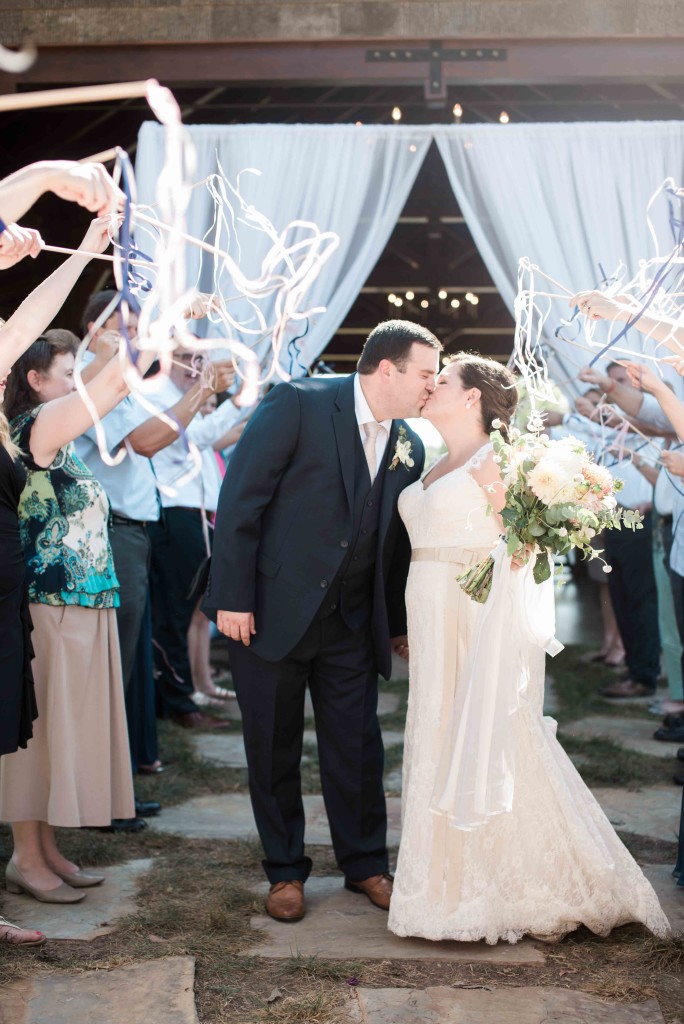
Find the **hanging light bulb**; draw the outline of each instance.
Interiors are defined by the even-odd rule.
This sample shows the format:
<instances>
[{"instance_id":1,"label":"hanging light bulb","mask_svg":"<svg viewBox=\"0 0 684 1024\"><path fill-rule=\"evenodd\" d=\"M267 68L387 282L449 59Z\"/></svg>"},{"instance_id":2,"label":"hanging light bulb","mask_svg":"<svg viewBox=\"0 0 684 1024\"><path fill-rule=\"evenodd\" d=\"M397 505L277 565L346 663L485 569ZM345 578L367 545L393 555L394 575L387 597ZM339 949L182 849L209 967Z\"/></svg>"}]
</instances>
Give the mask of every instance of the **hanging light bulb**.
<instances>
[{"instance_id":1,"label":"hanging light bulb","mask_svg":"<svg viewBox=\"0 0 684 1024\"><path fill-rule=\"evenodd\" d=\"M455 299L452 299L450 304L452 308L457 309L460 307L460 300L457 298L453 298Z\"/></svg>"},{"instance_id":2,"label":"hanging light bulb","mask_svg":"<svg viewBox=\"0 0 684 1024\"><path fill-rule=\"evenodd\" d=\"M445 300L447 297L447 292L444 288L438 291L438 296L440 300Z\"/></svg>"},{"instance_id":3,"label":"hanging light bulb","mask_svg":"<svg viewBox=\"0 0 684 1024\"><path fill-rule=\"evenodd\" d=\"M414 153L417 152L417 147L413 144L412 143L409 147L410 152Z\"/></svg>"},{"instance_id":4,"label":"hanging light bulb","mask_svg":"<svg viewBox=\"0 0 684 1024\"><path fill-rule=\"evenodd\" d=\"M413 290L410 290L406 291L405 296L408 301L412 301L415 297Z\"/></svg>"},{"instance_id":5,"label":"hanging light bulb","mask_svg":"<svg viewBox=\"0 0 684 1024\"><path fill-rule=\"evenodd\" d=\"M473 293L469 291L465 295L465 300L472 303Z\"/></svg>"},{"instance_id":6,"label":"hanging light bulb","mask_svg":"<svg viewBox=\"0 0 684 1024\"><path fill-rule=\"evenodd\" d=\"M470 301L473 306L477 306L479 303L479 299L477 295L472 295Z\"/></svg>"},{"instance_id":7,"label":"hanging light bulb","mask_svg":"<svg viewBox=\"0 0 684 1024\"><path fill-rule=\"evenodd\" d=\"M510 117L506 111L501 111L499 118L499 122L502 124L508 124L510 121Z\"/></svg>"},{"instance_id":8,"label":"hanging light bulb","mask_svg":"<svg viewBox=\"0 0 684 1024\"><path fill-rule=\"evenodd\" d=\"M363 122L361 121L356 121L355 124L357 126L362 126L363 124Z\"/></svg>"},{"instance_id":9,"label":"hanging light bulb","mask_svg":"<svg viewBox=\"0 0 684 1024\"><path fill-rule=\"evenodd\" d=\"M390 293L388 296L388 300L390 303L394 303L396 299L396 295L394 293Z\"/></svg>"},{"instance_id":10,"label":"hanging light bulb","mask_svg":"<svg viewBox=\"0 0 684 1024\"><path fill-rule=\"evenodd\" d=\"M402 112L400 107L396 106L392 109L391 114L392 118L395 122L399 122L402 117Z\"/></svg>"},{"instance_id":11,"label":"hanging light bulb","mask_svg":"<svg viewBox=\"0 0 684 1024\"><path fill-rule=\"evenodd\" d=\"M429 301L426 299L422 299L420 303L420 304L423 309L427 309L429 306Z\"/></svg>"},{"instance_id":12,"label":"hanging light bulb","mask_svg":"<svg viewBox=\"0 0 684 1024\"><path fill-rule=\"evenodd\" d=\"M395 306L400 307L403 305L403 300L399 297L398 296L395 300Z\"/></svg>"},{"instance_id":13,"label":"hanging light bulb","mask_svg":"<svg viewBox=\"0 0 684 1024\"><path fill-rule=\"evenodd\" d=\"M452 113L457 122L461 122L460 121L463 115L463 109L460 103L456 103L453 107Z\"/></svg>"}]
</instances>

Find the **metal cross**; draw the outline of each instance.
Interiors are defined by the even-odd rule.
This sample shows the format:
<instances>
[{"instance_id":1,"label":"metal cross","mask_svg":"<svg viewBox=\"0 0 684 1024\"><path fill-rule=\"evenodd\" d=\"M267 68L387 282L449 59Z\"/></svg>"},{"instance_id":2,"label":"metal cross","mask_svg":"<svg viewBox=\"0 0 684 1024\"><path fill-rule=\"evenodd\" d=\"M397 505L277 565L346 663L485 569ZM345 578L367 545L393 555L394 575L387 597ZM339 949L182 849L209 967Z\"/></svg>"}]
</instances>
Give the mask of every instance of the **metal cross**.
<instances>
[{"instance_id":1,"label":"metal cross","mask_svg":"<svg viewBox=\"0 0 684 1024\"><path fill-rule=\"evenodd\" d=\"M447 88L443 73L443 64L449 62L498 61L507 61L507 51L501 48L481 47L457 48L443 48L440 41L429 43L429 47L396 47L392 49L367 49L366 58L368 62L429 63L429 75L425 82L425 97L429 100L446 100Z\"/></svg>"}]
</instances>

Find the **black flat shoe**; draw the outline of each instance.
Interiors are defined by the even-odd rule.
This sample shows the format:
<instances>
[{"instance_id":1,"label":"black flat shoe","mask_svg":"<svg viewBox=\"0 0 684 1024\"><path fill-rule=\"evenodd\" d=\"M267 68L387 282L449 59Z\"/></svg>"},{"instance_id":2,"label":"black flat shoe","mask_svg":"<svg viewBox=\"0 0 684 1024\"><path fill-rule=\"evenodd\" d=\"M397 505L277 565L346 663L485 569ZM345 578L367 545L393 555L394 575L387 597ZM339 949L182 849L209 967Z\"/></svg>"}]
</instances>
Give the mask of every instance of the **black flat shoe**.
<instances>
[{"instance_id":1,"label":"black flat shoe","mask_svg":"<svg viewBox=\"0 0 684 1024\"><path fill-rule=\"evenodd\" d=\"M655 739L662 742L676 742L680 743L684 742L684 725L673 728L667 728L662 726L655 730L653 737Z\"/></svg>"},{"instance_id":2,"label":"black flat shoe","mask_svg":"<svg viewBox=\"0 0 684 1024\"><path fill-rule=\"evenodd\" d=\"M139 832L143 830L148 826L146 822L143 818L137 817L127 819L113 819L109 826L96 827L95 830L114 833L128 833Z\"/></svg>"},{"instance_id":3,"label":"black flat shoe","mask_svg":"<svg viewBox=\"0 0 684 1024\"><path fill-rule=\"evenodd\" d=\"M143 801L136 799L135 802L135 812L137 818L145 818L157 816L161 810L161 804L156 801Z\"/></svg>"}]
</instances>

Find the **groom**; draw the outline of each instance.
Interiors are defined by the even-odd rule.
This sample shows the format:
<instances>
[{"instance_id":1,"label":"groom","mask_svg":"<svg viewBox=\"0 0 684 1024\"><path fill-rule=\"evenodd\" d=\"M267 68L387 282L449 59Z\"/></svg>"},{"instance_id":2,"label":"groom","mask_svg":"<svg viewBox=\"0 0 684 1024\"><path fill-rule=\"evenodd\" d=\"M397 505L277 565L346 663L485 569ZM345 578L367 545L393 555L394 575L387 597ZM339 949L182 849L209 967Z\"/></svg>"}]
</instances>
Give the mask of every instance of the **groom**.
<instances>
[{"instance_id":1,"label":"groom","mask_svg":"<svg viewBox=\"0 0 684 1024\"><path fill-rule=\"evenodd\" d=\"M400 491L420 477L424 459L423 444L399 417L417 417L435 383L441 344L430 331L410 321L383 322L369 334L355 373L345 378L308 378L278 385L263 401L235 450L223 483L217 513L212 563L203 607L229 639L230 661L242 715L252 805L265 856L263 864L271 886L265 909L275 919L294 922L304 916L304 885L312 866L304 851L304 816L300 780L305 690L309 684L315 715L322 788L336 856L347 887L388 910L392 887L386 845L386 809L383 788L383 746L377 714L377 676L390 677L392 649L407 656L404 594L410 557L408 537L396 510Z\"/></svg>"}]
</instances>

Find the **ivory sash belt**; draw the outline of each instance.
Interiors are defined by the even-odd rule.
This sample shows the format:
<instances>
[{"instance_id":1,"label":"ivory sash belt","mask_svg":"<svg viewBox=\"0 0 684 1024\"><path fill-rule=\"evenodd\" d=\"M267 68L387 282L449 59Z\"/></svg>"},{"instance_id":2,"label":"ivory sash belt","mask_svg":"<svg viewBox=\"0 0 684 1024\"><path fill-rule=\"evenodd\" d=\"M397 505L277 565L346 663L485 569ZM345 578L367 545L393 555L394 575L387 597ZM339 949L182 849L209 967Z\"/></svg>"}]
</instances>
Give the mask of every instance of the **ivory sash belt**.
<instances>
[{"instance_id":1,"label":"ivory sash belt","mask_svg":"<svg viewBox=\"0 0 684 1024\"><path fill-rule=\"evenodd\" d=\"M491 552L491 548L472 549L458 546L460 547L415 548L412 552L411 561L429 561L462 564L467 565L477 560L485 558Z\"/></svg>"}]
</instances>

